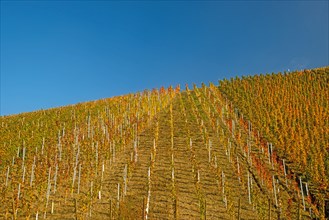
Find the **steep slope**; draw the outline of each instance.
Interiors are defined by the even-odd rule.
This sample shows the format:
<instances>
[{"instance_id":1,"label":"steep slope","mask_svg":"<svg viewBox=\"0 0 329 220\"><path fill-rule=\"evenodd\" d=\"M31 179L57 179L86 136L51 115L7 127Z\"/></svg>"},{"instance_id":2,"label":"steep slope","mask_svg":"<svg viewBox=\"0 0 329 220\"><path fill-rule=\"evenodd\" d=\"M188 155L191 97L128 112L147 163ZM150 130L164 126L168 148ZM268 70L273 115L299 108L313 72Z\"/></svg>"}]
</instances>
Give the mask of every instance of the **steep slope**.
<instances>
[{"instance_id":1,"label":"steep slope","mask_svg":"<svg viewBox=\"0 0 329 220\"><path fill-rule=\"evenodd\" d=\"M239 181L220 146L217 136L208 123L203 124L210 131L208 135L212 140L212 155L218 155L215 168L213 164L208 161L208 151L196 117L190 108L191 104L186 93L182 93L181 97L175 99L168 109L162 111L144 132L139 135L138 152L137 162L135 161L133 145L125 149L105 173L102 190L105 200L97 200L93 206L95 207L92 212L91 219L100 219L109 217L111 208L111 215L115 218L135 219L143 217L153 219L230 219L232 215L237 217L239 208L242 219L256 219L257 215L253 210L252 205L248 204L247 192L241 193ZM124 179L126 166L128 167L127 184L125 193L125 183ZM218 174L219 169L225 173L225 184ZM223 196L223 184L225 192ZM238 203L240 197L240 208ZM150 176L147 175L150 169ZM84 217L88 217L88 212Z\"/></svg>"},{"instance_id":2,"label":"steep slope","mask_svg":"<svg viewBox=\"0 0 329 220\"><path fill-rule=\"evenodd\" d=\"M1 118L0 154L1 158L0 171L0 218L24 219L29 218L72 219L265 219L307 219L324 217L323 208L313 201L307 187L312 187L314 193L317 184L308 185L304 178L298 179L291 158L282 158L275 142L270 139L270 129L265 131L258 127L257 117L267 118L257 107L252 107L253 118L244 110L256 104L262 106L261 102L255 102L241 96L240 79L231 83L224 81L219 88L212 84L198 88L194 84L193 91L186 86L186 91L180 92L180 87L156 90L76 105Z\"/></svg>"},{"instance_id":3,"label":"steep slope","mask_svg":"<svg viewBox=\"0 0 329 220\"><path fill-rule=\"evenodd\" d=\"M1 131L0 142L5 150L1 151L0 178L1 195L0 200L0 216L7 218L16 218L32 216L49 217L50 214L62 219L69 218L80 213L89 212L96 198L101 196L104 178L105 166L114 163L128 145L137 140L138 134L144 131L154 116L170 102L177 92L171 88L150 91L70 106L5 117L1 117ZM77 205L73 205L76 199Z\"/></svg>"},{"instance_id":4,"label":"steep slope","mask_svg":"<svg viewBox=\"0 0 329 220\"><path fill-rule=\"evenodd\" d=\"M229 81L221 81L219 88L233 104L234 108L242 115L251 122L255 132L260 132L263 139L270 143L277 158L279 163L285 163L287 168L287 172L291 175L290 179L296 179L300 189L303 183L304 193L307 195L309 190L313 196L308 198L316 205L323 215L325 211L325 202L329 208L329 128L329 67L319 68L319 69L299 71L284 74L258 75L250 77L237 78ZM326 214L329 216L329 209Z\"/></svg>"}]
</instances>

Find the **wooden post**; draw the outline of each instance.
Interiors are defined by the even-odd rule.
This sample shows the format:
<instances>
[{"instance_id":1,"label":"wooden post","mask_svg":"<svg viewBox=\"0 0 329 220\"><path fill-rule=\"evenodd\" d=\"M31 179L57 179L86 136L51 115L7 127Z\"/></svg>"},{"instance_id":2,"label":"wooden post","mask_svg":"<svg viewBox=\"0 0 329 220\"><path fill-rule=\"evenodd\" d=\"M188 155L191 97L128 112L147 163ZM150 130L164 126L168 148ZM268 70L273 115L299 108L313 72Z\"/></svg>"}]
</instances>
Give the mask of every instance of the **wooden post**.
<instances>
[{"instance_id":1,"label":"wooden post","mask_svg":"<svg viewBox=\"0 0 329 220\"><path fill-rule=\"evenodd\" d=\"M52 201L51 210L51 214L55 213L54 212L54 201Z\"/></svg>"},{"instance_id":2,"label":"wooden post","mask_svg":"<svg viewBox=\"0 0 329 220\"><path fill-rule=\"evenodd\" d=\"M287 180L287 176L286 178L287 174L285 162L285 159L283 159L283 163L284 173L286 186L288 187Z\"/></svg>"},{"instance_id":3,"label":"wooden post","mask_svg":"<svg viewBox=\"0 0 329 220\"><path fill-rule=\"evenodd\" d=\"M249 171L247 171L248 185L248 199L250 205L251 203L251 195L250 182Z\"/></svg>"},{"instance_id":4,"label":"wooden post","mask_svg":"<svg viewBox=\"0 0 329 220\"><path fill-rule=\"evenodd\" d=\"M305 206L304 193L303 186L301 178L301 176L299 176L300 187L301 191L303 206L304 212L306 210Z\"/></svg>"},{"instance_id":5,"label":"wooden post","mask_svg":"<svg viewBox=\"0 0 329 220\"><path fill-rule=\"evenodd\" d=\"M273 190L274 194L275 202L276 207L278 207L277 194L276 190L275 179L274 175L272 176L273 182Z\"/></svg>"}]
</instances>

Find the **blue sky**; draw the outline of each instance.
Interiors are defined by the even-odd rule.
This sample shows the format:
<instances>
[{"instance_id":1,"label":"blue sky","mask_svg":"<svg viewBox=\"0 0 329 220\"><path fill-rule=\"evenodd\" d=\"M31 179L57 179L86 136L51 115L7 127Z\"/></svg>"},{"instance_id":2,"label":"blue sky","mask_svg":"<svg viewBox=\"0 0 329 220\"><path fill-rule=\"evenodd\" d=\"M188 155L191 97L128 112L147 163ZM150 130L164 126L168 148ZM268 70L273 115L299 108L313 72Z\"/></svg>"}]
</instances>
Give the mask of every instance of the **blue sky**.
<instances>
[{"instance_id":1,"label":"blue sky","mask_svg":"<svg viewBox=\"0 0 329 220\"><path fill-rule=\"evenodd\" d=\"M220 79L229 78L237 76L318 67L329 65L328 50L328 1L159 1L1 1L1 102L0 115L7 115L65 105L135 92L169 85L216 82Z\"/></svg>"}]
</instances>

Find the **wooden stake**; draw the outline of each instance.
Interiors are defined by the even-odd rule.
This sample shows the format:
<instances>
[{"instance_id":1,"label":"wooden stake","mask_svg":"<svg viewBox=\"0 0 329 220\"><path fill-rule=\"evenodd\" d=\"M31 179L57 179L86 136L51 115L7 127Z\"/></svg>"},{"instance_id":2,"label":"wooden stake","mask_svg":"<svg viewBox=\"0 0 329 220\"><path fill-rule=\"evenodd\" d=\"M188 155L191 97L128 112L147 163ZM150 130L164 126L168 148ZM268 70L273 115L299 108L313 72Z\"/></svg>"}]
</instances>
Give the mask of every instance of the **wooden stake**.
<instances>
[{"instance_id":1,"label":"wooden stake","mask_svg":"<svg viewBox=\"0 0 329 220\"><path fill-rule=\"evenodd\" d=\"M248 182L248 199L250 205L251 203L251 196L250 183L249 170L247 174Z\"/></svg>"},{"instance_id":2,"label":"wooden stake","mask_svg":"<svg viewBox=\"0 0 329 220\"><path fill-rule=\"evenodd\" d=\"M302 198L303 205L304 211L306 210L305 206L304 193L302 181L300 176L299 175L300 186Z\"/></svg>"},{"instance_id":3,"label":"wooden stake","mask_svg":"<svg viewBox=\"0 0 329 220\"><path fill-rule=\"evenodd\" d=\"M54 201L52 201L51 210L51 214L55 213L54 212Z\"/></svg>"},{"instance_id":4,"label":"wooden stake","mask_svg":"<svg viewBox=\"0 0 329 220\"><path fill-rule=\"evenodd\" d=\"M287 176L286 178L287 175L285 161L285 159L283 159L283 163L284 173L286 186L288 187L287 180Z\"/></svg>"},{"instance_id":5,"label":"wooden stake","mask_svg":"<svg viewBox=\"0 0 329 220\"><path fill-rule=\"evenodd\" d=\"M8 165L6 177L6 181L5 185L7 188L9 175L10 168Z\"/></svg>"},{"instance_id":6,"label":"wooden stake","mask_svg":"<svg viewBox=\"0 0 329 220\"><path fill-rule=\"evenodd\" d=\"M273 189L275 201L276 208L278 206L277 197L277 196L276 192L277 194L276 190L275 179L274 175L272 176L273 182Z\"/></svg>"}]
</instances>

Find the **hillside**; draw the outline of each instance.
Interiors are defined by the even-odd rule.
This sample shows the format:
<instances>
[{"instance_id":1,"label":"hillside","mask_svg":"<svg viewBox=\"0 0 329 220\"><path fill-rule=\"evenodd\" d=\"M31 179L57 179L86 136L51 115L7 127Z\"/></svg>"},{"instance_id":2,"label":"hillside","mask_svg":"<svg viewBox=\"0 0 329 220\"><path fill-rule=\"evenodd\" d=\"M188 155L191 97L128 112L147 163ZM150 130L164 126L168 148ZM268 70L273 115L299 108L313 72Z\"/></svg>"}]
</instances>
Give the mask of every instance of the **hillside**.
<instances>
[{"instance_id":1,"label":"hillside","mask_svg":"<svg viewBox=\"0 0 329 220\"><path fill-rule=\"evenodd\" d=\"M218 86L186 87L183 92L179 87L149 91L69 106L11 116L1 117L0 156L0 205L0 218L11 219L39 218L60 219L266 219L300 219L325 218L325 201L329 200L328 193L328 144L328 82L329 67L299 72L256 76L220 81ZM305 151L308 158L304 159Z\"/></svg>"},{"instance_id":2,"label":"hillside","mask_svg":"<svg viewBox=\"0 0 329 220\"><path fill-rule=\"evenodd\" d=\"M244 115L246 120L250 120L255 132L260 132L262 138L271 144L275 153L277 163L282 166L285 160L286 165L289 169L290 178L300 178L308 187L319 206L323 206L326 199L329 207L329 93L329 67L319 69L300 71L287 74L276 74L258 75L251 77L244 77L241 79L220 82L220 89L232 102L239 114Z\"/></svg>"}]
</instances>

